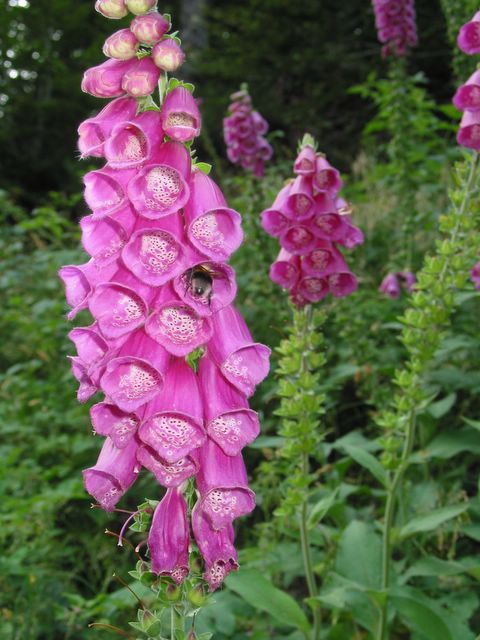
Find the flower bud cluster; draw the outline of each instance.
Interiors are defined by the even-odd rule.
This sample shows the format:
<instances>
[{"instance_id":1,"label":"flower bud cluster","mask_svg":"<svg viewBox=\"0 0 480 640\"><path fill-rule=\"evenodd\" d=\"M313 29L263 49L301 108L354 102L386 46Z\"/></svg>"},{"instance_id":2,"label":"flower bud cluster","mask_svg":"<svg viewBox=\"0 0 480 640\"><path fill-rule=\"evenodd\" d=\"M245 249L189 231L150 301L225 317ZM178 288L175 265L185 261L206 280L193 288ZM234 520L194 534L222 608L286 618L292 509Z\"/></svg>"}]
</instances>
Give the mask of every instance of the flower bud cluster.
<instances>
[{"instance_id":1,"label":"flower bud cluster","mask_svg":"<svg viewBox=\"0 0 480 640\"><path fill-rule=\"evenodd\" d=\"M224 139L227 146L227 155L232 164L239 164L242 168L252 171L256 177L260 177L264 175L265 162L271 159L273 152L272 148L264 136L268 131L268 124L258 111L253 110L250 96L244 87L240 91L230 95L232 102L229 107L230 115L224 119Z\"/></svg>"},{"instance_id":2,"label":"flower bud cluster","mask_svg":"<svg viewBox=\"0 0 480 640\"><path fill-rule=\"evenodd\" d=\"M109 59L103 63L86 71L81 85L83 91L99 98L113 98L127 95L137 98L148 96L156 89L161 72L173 72L184 62L185 56L177 40L167 35L171 25L168 17L153 9L155 2L144 0L127 0L120 2L109 0L97 0L96 7L97 11L110 18L120 18L127 14L129 9L136 15L129 27L116 32L105 41L103 48L104 55Z\"/></svg>"},{"instance_id":3,"label":"flower bud cluster","mask_svg":"<svg viewBox=\"0 0 480 640\"><path fill-rule=\"evenodd\" d=\"M270 270L270 277L275 283L288 290L293 303L300 307L306 304L318 302L330 293L337 297L344 297L357 289L357 279L350 271L343 255L337 245L350 249L363 242L363 233L352 224L348 204L337 195L342 185L339 172L331 166L323 155L316 153L312 145L304 143L294 165L295 179L289 181L278 194L271 208L264 210L261 215L262 226L268 234L279 239L281 250Z\"/></svg>"},{"instance_id":4,"label":"flower bud cluster","mask_svg":"<svg viewBox=\"0 0 480 640\"><path fill-rule=\"evenodd\" d=\"M404 271L400 272L389 272L382 281L379 287L379 292L393 299L400 297L401 293L401 285L402 283L407 293L412 293L416 280L415 274L409 271Z\"/></svg>"},{"instance_id":5,"label":"flower bud cluster","mask_svg":"<svg viewBox=\"0 0 480 640\"><path fill-rule=\"evenodd\" d=\"M111 512L145 467L167 491L154 512L148 540L153 573L169 575L179 584L189 572L189 530L184 494L187 479L195 477L199 499L192 513L193 534L206 563L205 578L214 591L231 569L238 567L232 520L253 510L255 504L241 452L259 433L258 415L249 408L247 399L268 373L270 349L253 341L245 322L233 305L237 289L234 271L227 261L242 242L241 215L229 207L218 185L191 160L189 145L199 133L201 124L199 110L191 93L175 80L158 108L151 99L147 112L126 88L94 117L79 126L80 157L102 157L105 165L84 175L85 200L92 213L80 220L83 246L90 258L85 264L65 266L60 270L72 319L80 311L87 308L94 320L89 326L73 329L69 335L78 352L71 360L73 374L79 382L78 400L83 403L100 391L105 398L90 409L94 432L106 438L96 465L84 471L85 488L104 509ZM145 2L126 2L139 13ZM188 364L193 357L198 370ZM101 8L117 4L104 2Z\"/></svg>"},{"instance_id":6,"label":"flower bud cluster","mask_svg":"<svg viewBox=\"0 0 480 640\"><path fill-rule=\"evenodd\" d=\"M467 81L458 88L453 99L453 104L460 110L464 112L460 123L460 127L457 136L457 141L460 145L480 151L480 71L477 70L469 77ZM473 16L472 20L461 27L457 40L459 48L464 52L471 55L480 53L480 11Z\"/></svg>"},{"instance_id":7,"label":"flower bud cluster","mask_svg":"<svg viewBox=\"0 0 480 640\"><path fill-rule=\"evenodd\" d=\"M393 55L398 56L405 56L408 47L416 46L418 42L416 24L416 15L415 11L414 0L372 0L375 16L378 39L383 44L382 51L383 56Z\"/></svg>"}]
</instances>

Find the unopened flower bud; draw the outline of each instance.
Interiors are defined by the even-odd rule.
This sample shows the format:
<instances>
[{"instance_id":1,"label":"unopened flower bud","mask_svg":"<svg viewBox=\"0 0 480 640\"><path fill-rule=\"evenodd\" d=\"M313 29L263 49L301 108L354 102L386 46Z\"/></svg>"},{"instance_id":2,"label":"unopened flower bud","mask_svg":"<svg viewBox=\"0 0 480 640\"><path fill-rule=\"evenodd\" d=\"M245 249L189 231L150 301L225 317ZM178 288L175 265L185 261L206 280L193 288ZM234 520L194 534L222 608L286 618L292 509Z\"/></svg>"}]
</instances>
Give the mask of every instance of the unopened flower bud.
<instances>
[{"instance_id":1,"label":"unopened flower bud","mask_svg":"<svg viewBox=\"0 0 480 640\"><path fill-rule=\"evenodd\" d=\"M166 587L165 593L166 599L170 602L177 602L180 600L181 596L181 590L177 585L171 584Z\"/></svg>"},{"instance_id":2,"label":"unopened flower bud","mask_svg":"<svg viewBox=\"0 0 480 640\"><path fill-rule=\"evenodd\" d=\"M138 16L131 22L130 28L134 35L141 43L149 45L154 45L159 42L168 30L170 26L170 24L164 16L157 12L154 12Z\"/></svg>"},{"instance_id":3,"label":"unopened flower bud","mask_svg":"<svg viewBox=\"0 0 480 640\"><path fill-rule=\"evenodd\" d=\"M120 19L124 17L129 13L125 4L125 0L97 0L95 6L96 11L100 13L105 17L112 19Z\"/></svg>"},{"instance_id":4,"label":"unopened flower bud","mask_svg":"<svg viewBox=\"0 0 480 640\"><path fill-rule=\"evenodd\" d=\"M205 602L205 597L202 585L198 585L188 590L188 599L190 603L197 607L202 606Z\"/></svg>"},{"instance_id":5,"label":"unopened flower bud","mask_svg":"<svg viewBox=\"0 0 480 640\"><path fill-rule=\"evenodd\" d=\"M156 4L156 0L125 0L125 4L130 12L136 15L142 15L154 8Z\"/></svg>"},{"instance_id":6,"label":"unopened flower bud","mask_svg":"<svg viewBox=\"0 0 480 640\"><path fill-rule=\"evenodd\" d=\"M152 51L152 57L157 67L167 72L174 72L182 65L185 59L185 55L178 43L173 38L166 38L155 45Z\"/></svg>"},{"instance_id":7,"label":"unopened flower bud","mask_svg":"<svg viewBox=\"0 0 480 640\"><path fill-rule=\"evenodd\" d=\"M122 29L111 35L105 42L103 48L103 52L106 57L122 60L127 60L135 57L139 44L134 34L128 29Z\"/></svg>"}]
</instances>

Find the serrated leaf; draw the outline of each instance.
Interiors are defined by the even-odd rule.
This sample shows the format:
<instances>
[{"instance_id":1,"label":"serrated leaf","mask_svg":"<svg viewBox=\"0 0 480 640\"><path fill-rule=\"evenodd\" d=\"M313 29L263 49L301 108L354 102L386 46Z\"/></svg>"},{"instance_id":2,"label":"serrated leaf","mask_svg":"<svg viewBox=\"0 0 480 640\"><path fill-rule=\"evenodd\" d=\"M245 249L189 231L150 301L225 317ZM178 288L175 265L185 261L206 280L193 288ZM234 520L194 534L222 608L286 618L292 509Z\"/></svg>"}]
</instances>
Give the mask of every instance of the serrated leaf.
<instances>
[{"instance_id":1,"label":"serrated leaf","mask_svg":"<svg viewBox=\"0 0 480 640\"><path fill-rule=\"evenodd\" d=\"M451 505L437 509L425 514L415 517L402 528L399 533L399 539L401 540L417 533L426 533L435 529L442 524L447 521L458 516L466 511L470 507L469 503L460 503L462 504Z\"/></svg>"},{"instance_id":2,"label":"serrated leaf","mask_svg":"<svg viewBox=\"0 0 480 640\"><path fill-rule=\"evenodd\" d=\"M310 625L304 612L291 596L277 588L261 573L254 569L244 569L235 574L230 574L226 581L227 586L257 610L265 611L277 620L283 624L297 628L307 633L310 631Z\"/></svg>"}]
</instances>

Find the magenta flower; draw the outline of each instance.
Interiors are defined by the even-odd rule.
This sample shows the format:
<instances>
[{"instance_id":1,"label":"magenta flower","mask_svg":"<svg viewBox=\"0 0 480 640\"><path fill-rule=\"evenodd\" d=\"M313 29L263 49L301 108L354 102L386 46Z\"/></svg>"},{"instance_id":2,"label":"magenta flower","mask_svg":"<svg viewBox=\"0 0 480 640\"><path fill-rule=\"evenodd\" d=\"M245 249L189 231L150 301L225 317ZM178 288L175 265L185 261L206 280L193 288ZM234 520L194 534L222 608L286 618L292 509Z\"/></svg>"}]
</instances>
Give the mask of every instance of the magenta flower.
<instances>
[{"instance_id":1,"label":"magenta flower","mask_svg":"<svg viewBox=\"0 0 480 640\"><path fill-rule=\"evenodd\" d=\"M480 262L477 262L474 266L470 272L471 277L472 281L473 282L476 289L480 290Z\"/></svg>"},{"instance_id":2,"label":"magenta flower","mask_svg":"<svg viewBox=\"0 0 480 640\"><path fill-rule=\"evenodd\" d=\"M400 285L396 273L388 273L382 281L379 287L379 292L393 299L398 298L401 292Z\"/></svg>"},{"instance_id":3,"label":"magenta flower","mask_svg":"<svg viewBox=\"0 0 480 640\"><path fill-rule=\"evenodd\" d=\"M348 268L346 261L336 244L351 248L363 242L363 233L351 223L349 205L337 195L342 183L338 170L331 166L323 154L317 154L310 137L306 137L294 164L295 179L281 189L271 208L262 212L261 217L262 226L269 235L278 237L282 249L270 269L270 277L275 283L289 291L292 302L299 307L322 300L330 293L336 298L352 294L357 289L357 280Z\"/></svg>"},{"instance_id":4,"label":"magenta flower","mask_svg":"<svg viewBox=\"0 0 480 640\"><path fill-rule=\"evenodd\" d=\"M412 293L417 280L415 274L409 271L404 271L397 274L402 281L405 288L408 293Z\"/></svg>"},{"instance_id":5,"label":"magenta flower","mask_svg":"<svg viewBox=\"0 0 480 640\"><path fill-rule=\"evenodd\" d=\"M459 47L465 54L472 55L480 53L480 11L476 12L471 21L463 25L460 30L457 41Z\"/></svg>"},{"instance_id":6,"label":"magenta flower","mask_svg":"<svg viewBox=\"0 0 480 640\"><path fill-rule=\"evenodd\" d=\"M262 177L264 173L264 164L273 156L273 148L263 136L268 132L268 122L256 111L252 110L251 99L246 88L242 88L242 90L231 95L232 104L228 107L231 115L224 119L224 138L227 148L227 155L232 164L239 164L245 169L253 172L255 176Z\"/></svg>"},{"instance_id":7,"label":"magenta flower","mask_svg":"<svg viewBox=\"0 0 480 640\"><path fill-rule=\"evenodd\" d=\"M189 553L189 529L187 515L187 506L183 496L176 488L169 488L165 494L162 500L155 509L148 538L148 544L150 551L152 563L152 573L171 576L178 585L184 580L190 570L188 561Z\"/></svg>"},{"instance_id":8,"label":"magenta flower","mask_svg":"<svg viewBox=\"0 0 480 640\"><path fill-rule=\"evenodd\" d=\"M372 0L375 16L378 38L383 45L382 53L385 57L389 55L404 56L409 46L410 47L416 46L418 42L417 36L414 0Z\"/></svg>"},{"instance_id":9,"label":"magenta flower","mask_svg":"<svg viewBox=\"0 0 480 640\"><path fill-rule=\"evenodd\" d=\"M268 373L270 349L254 341L240 313L232 306L237 290L235 272L227 261L243 240L240 213L230 208L218 185L192 160L191 143L200 132L201 118L196 100L182 84L176 84L157 104L152 96L161 73L177 68L185 58L174 37L167 35L170 22L156 11L152 0L97 0L96 10L109 18L123 18L129 10L136 15L128 29L119 30L106 40L103 53L111 59L85 72L82 88L93 95L114 99L96 115L78 126L80 157L102 157L105 164L84 175L84 199L91 212L80 220L83 247L91 259L83 265L67 265L58 272L65 286L70 320L81 310L88 310L94 320L89 326L74 328L69 335L77 352L70 357L72 372L79 384L77 396L81 403L102 392L105 398L93 406L90 413L94 432L105 439L96 465L84 471L84 487L107 511L112 511L144 466L166 491L154 514L148 540L152 571L181 583L189 572L189 532L187 506L183 496L188 478L196 481L199 497L192 526L205 563L205 577L211 590L218 588L229 571L238 568L231 521L255 508L254 494L249 488L241 451L259 434L259 419L246 400ZM231 111L237 120L242 164L259 173L272 151L267 141L261 138L269 126L242 94ZM288 215L282 210L291 189L275 202L278 234L298 223L291 218L301 209L304 192L311 208L317 205L302 177L293 191ZM197 349L202 349L197 373L188 361ZM172 87L163 76L161 86Z\"/></svg>"}]
</instances>

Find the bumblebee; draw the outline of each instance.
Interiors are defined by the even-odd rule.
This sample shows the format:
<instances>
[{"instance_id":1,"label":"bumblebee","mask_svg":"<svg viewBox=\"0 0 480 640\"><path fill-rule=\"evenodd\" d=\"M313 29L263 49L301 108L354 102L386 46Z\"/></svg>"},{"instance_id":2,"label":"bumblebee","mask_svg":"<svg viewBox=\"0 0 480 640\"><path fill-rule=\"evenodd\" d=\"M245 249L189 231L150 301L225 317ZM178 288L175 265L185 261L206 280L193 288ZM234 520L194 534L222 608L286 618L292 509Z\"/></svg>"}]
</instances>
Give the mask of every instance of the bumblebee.
<instances>
[{"instance_id":1,"label":"bumblebee","mask_svg":"<svg viewBox=\"0 0 480 640\"><path fill-rule=\"evenodd\" d=\"M185 277L186 288L185 292L190 291L190 295L196 299L206 301L210 307L210 305L213 294L213 279L216 273L210 266L200 264L194 267L185 272Z\"/></svg>"}]
</instances>

